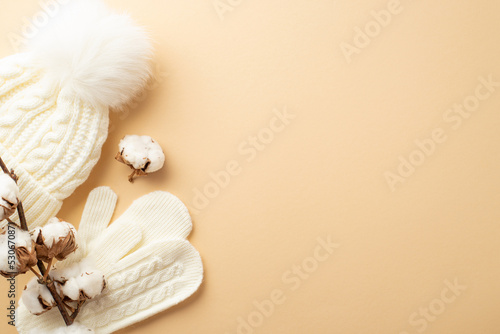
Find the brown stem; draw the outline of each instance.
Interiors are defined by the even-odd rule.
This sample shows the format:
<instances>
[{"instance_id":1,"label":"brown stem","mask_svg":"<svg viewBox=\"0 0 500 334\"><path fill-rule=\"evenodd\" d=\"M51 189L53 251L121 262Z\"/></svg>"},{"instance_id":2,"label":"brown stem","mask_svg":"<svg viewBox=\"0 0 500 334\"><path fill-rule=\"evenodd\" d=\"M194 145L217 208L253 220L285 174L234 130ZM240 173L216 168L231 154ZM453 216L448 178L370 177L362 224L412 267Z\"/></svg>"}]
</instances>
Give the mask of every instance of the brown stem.
<instances>
[{"instance_id":1,"label":"brown stem","mask_svg":"<svg viewBox=\"0 0 500 334\"><path fill-rule=\"evenodd\" d=\"M132 173L128 176L128 180L131 184L132 183L134 182L134 178L137 172L135 169L134 169Z\"/></svg>"},{"instance_id":2,"label":"brown stem","mask_svg":"<svg viewBox=\"0 0 500 334\"><path fill-rule=\"evenodd\" d=\"M4 173L5 173L10 175L10 171L9 170L2 159L1 158L0 156L0 167Z\"/></svg>"},{"instance_id":3,"label":"brown stem","mask_svg":"<svg viewBox=\"0 0 500 334\"><path fill-rule=\"evenodd\" d=\"M51 293L52 296L56 302L58 308L65 322L66 326L69 326L73 324L74 320L68 313L65 307L61 298L57 292L53 281L50 281L45 284Z\"/></svg>"},{"instance_id":4,"label":"brown stem","mask_svg":"<svg viewBox=\"0 0 500 334\"><path fill-rule=\"evenodd\" d=\"M0 167L4 173L8 174L17 184L18 178L16 174L15 174L13 169L9 170L8 168L0 156Z\"/></svg>"},{"instance_id":5,"label":"brown stem","mask_svg":"<svg viewBox=\"0 0 500 334\"><path fill-rule=\"evenodd\" d=\"M43 275L44 276L46 271L45 267L42 261L40 260L38 260L37 265L38 269L39 268L41 275Z\"/></svg>"},{"instance_id":6,"label":"brown stem","mask_svg":"<svg viewBox=\"0 0 500 334\"><path fill-rule=\"evenodd\" d=\"M28 228L26 219L23 207L21 200L18 204L17 208L18 214L20 221L21 229L28 231Z\"/></svg>"},{"instance_id":7,"label":"brown stem","mask_svg":"<svg viewBox=\"0 0 500 334\"><path fill-rule=\"evenodd\" d=\"M76 309L69 305L63 300L63 303L66 308L71 312L73 313L77 310Z\"/></svg>"},{"instance_id":8,"label":"brown stem","mask_svg":"<svg viewBox=\"0 0 500 334\"><path fill-rule=\"evenodd\" d=\"M71 317L74 321L75 319L79 313L81 309L81 307L85 302L85 300L81 302L78 302L76 310L71 314Z\"/></svg>"},{"instance_id":9,"label":"brown stem","mask_svg":"<svg viewBox=\"0 0 500 334\"><path fill-rule=\"evenodd\" d=\"M35 274L35 277L36 275L38 279L42 279L42 276L37 272L33 269L33 267L28 268Z\"/></svg>"},{"instance_id":10,"label":"brown stem","mask_svg":"<svg viewBox=\"0 0 500 334\"><path fill-rule=\"evenodd\" d=\"M44 274L43 279L45 281L47 281L47 278L51 268L53 260L53 258L50 258L48 264L47 263L47 268Z\"/></svg>"},{"instance_id":11,"label":"brown stem","mask_svg":"<svg viewBox=\"0 0 500 334\"><path fill-rule=\"evenodd\" d=\"M74 319L71 319L64 305L63 301L57 292L53 281L49 279L49 281L47 280L49 269L50 271L50 265L48 270L46 269L42 261L38 259L37 265L41 273L45 279L41 283L46 285L50 292L52 296L56 302L58 309L64 320L66 325L69 326L74 322Z\"/></svg>"}]
</instances>

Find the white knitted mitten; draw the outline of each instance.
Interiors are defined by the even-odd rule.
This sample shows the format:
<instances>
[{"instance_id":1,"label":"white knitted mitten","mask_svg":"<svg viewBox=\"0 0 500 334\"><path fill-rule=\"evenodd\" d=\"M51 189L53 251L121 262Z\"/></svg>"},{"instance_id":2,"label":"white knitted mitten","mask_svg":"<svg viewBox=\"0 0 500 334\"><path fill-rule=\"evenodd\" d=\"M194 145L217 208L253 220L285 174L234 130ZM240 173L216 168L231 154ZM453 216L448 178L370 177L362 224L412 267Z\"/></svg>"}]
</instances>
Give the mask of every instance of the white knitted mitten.
<instances>
[{"instance_id":1,"label":"white knitted mitten","mask_svg":"<svg viewBox=\"0 0 500 334\"><path fill-rule=\"evenodd\" d=\"M117 198L116 194L106 186L92 190L89 196L78 231L79 249L69 258L59 264L59 268L88 257L95 259L97 267L105 274L107 286L103 293L95 299L86 302L77 318L78 322L92 329L97 333L109 333L143 320L184 300L197 290L203 278L203 267L199 253L186 239L192 228L191 220L187 209L179 199L167 192L153 192L135 201L123 215L107 227L113 213ZM17 311L16 327L20 333L27 333L34 328L47 331L65 325L56 307L40 316L32 315L22 303Z\"/></svg>"}]
</instances>

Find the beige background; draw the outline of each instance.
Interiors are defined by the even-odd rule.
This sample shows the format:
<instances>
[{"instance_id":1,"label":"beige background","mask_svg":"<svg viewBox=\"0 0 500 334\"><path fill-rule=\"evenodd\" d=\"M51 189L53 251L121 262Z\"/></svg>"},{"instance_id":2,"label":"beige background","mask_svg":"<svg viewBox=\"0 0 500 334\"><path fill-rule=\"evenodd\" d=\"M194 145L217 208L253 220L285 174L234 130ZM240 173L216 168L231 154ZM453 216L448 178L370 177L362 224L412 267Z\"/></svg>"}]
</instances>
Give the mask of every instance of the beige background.
<instances>
[{"instance_id":1,"label":"beige background","mask_svg":"<svg viewBox=\"0 0 500 334\"><path fill-rule=\"evenodd\" d=\"M119 333L238 333L238 319L251 317L255 327L239 333L392 334L416 333L499 334L500 280L499 258L500 216L500 87L455 130L443 118L449 108L474 93L480 76L500 79L500 2L492 0L402 0L399 7L389 0L243 1L220 0L233 8L219 16L211 0L185 1L106 0L112 7L130 12L135 19L149 28L156 43L157 79L146 98L127 114L112 116L112 129L101 159L88 181L65 201L60 217L78 224L88 192L96 186L109 185L119 194L118 215L136 198L153 190L168 190L182 199L192 211L195 228L190 240L203 256L206 275L202 288L185 303ZM166 169L131 185L125 180L129 170L113 160L120 137L132 133L153 135L162 145L167 157ZM36 0L0 0L0 53L2 57L17 52L11 40L42 7ZM428 139L435 128L441 128L447 139L392 192L383 175L388 171L395 173L401 156L408 158L417 147L414 141ZM269 125L274 110L286 110L296 117L248 162L237 148ZM399 13L348 62L341 50L341 42L353 44L356 27L376 29L370 12L389 7ZM211 180L210 174L223 170L234 159L242 170L201 210L195 210L194 189L203 189ZM269 299L273 290L282 290L285 300L260 324L254 303ZM312 259L319 238L329 237L341 246L315 268ZM290 281L292 266L304 263L311 271L295 291ZM7 292L0 292L0 332L15 333L6 323ZM445 280L465 286L450 303L451 291L447 291ZM430 307L438 314L425 320L420 314ZM0 291L6 291L7 284L1 279Z\"/></svg>"}]
</instances>

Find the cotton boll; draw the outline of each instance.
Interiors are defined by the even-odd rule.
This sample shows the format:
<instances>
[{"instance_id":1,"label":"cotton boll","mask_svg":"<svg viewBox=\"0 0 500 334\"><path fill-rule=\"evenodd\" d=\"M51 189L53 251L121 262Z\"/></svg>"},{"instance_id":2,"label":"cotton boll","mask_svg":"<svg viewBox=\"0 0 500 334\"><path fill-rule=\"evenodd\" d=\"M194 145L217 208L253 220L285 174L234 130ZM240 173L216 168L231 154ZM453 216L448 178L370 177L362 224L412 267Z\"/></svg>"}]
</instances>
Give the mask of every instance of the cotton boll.
<instances>
[{"instance_id":1,"label":"cotton boll","mask_svg":"<svg viewBox=\"0 0 500 334\"><path fill-rule=\"evenodd\" d=\"M15 235L15 243L16 247L24 247L30 249L32 248L33 244L30 233L26 231L20 229L16 227L14 227Z\"/></svg>"},{"instance_id":2,"label":"cotton boll","mask_svg":"<svg viewBox=\"0 0 500 334\"><path fill-rule=\"evenodd\" d=\"M48 247L52 247L53 243L57 241L66 237L71 233L75 235L77 234L76 230L73 225L67 222L62 221L57 218L53 218L41 229L44 239L44 244Z\"/></svg>"},{"instance_id":3,"label":"cotton boll","mask_svg":"<svg viewBox=\"0 0 500 334\"><path fill-rule=\"evenodd\" d=\"M89 259L85 259L80 262L76 263L64 268L57 268L53 270L50 275L57 284L58 291L64 296L65 300L74 301L81 301L94 298L100 294L105 287L105 281L103 273L95 267Z\"/></svg>"},{"instance_id":4,"label":"cotton boll","mask_svg":"<svg viewBox=\"0 0 500 334\"><path fill-rule=\"evenodd\" d=\"M41 227L38 227L34 228L34 229L30 231L31 237L34 242L36 242L36 240L37 240L39 236L41 231Z\"/></svg>"},{"instance_id":5,"label":"cotton boll","mask_svg":"<svg viewBox=\"0 0 500 334\"><path fill-rule=\"evenodd\" d=\"M22 294L21 300L30 312L35 315L39 315L49 310L56 305L56 303L47 287L45 285L39 284L37 278L35 277L30 280Z\"/></svg>"},{"instance_id":6,"label":"cotton boll","mask_svg":"<svg viewBox=\"0 0 500 334\"><path fill-rule=\"evenodd\" d=\"M52 330L48 331L42 330L35 328L31 330L30 330L28 334L88 334L95 333L93 329L88 328L84 325L81 324L77 322L75 322L70 326L62 326Z\"/></svg>"},{"instance_id":7,"label":"cotton boll","mask_svg":"<svg viewBox=\"0 0 500 334\"><path fill-rule=\"evenodd\" d=\"M37 259L34 244L29 233L18 228L12 225L8 225L7 229L0 236L0 274L5 277L12 277L26 272L37 263Z\"/></svg>"},{"instance_id":8,"label":"cotton boll","mask_svg":"<svg viewBox=\"0 0 500 334\"><path fill-rule=\"evenodd\" d=\"M94 298L100 294L105 287L105 283L103 273L95 269L92 270L88 270L82 273L77 279L77 283L80 287L81 291L85 294L86 298L90 299Z\"/></svg>"},{"instance_id":9,"label":"cotton boll","mask_svg":"<svg viewBox=\"0 0 500 334\"><path fill-rule=\"evenodd\" d=\"M19 202L20 194L19 188L16 183L8 174L2 173L0 176L0 221L10 217L14 213L17 208Z\"/></svg>"},{"instance_id":10,"label":"cotton boll","mask_svg":"<svg viewBox=\"0 0 500 334\"><path fill-rule=\"evenodd\" d=\"M0 235L0 272L2 276L7 277L11 273L15 273L16 271L16 263L12 264L12 263L13 262L9 263L9 250L8 239L7 234L4 234ZM10 255L14 255L16 251L12 251L11 250Z\"/></svg>"},{"instance_id":11,"label":"cotton boll","mask_svg":"<svg viewBox=\"0 0 500 334\"><path fill-rule=\"evenodd\" d=\"M36 249L38 258L46 262L53 258L60 260L64 260L66 257L77 249L77 232L73 225L67 222L62 221L57 218L53 218L49 220L48 224L40 228L35 228L32 232L32 237L36 244Z\"/></svg>"},{"instance_id":12,"label":"cotton boll","mask_svg":"<svg viewBox=\"0 0 500 334\"><path fill-rule=\"evenodd\" d=\"M80 294L80 288L77 280L73 277L70 277L64 284L60 284L60 290L61 294L65 296L67 300L68 299L74 301L79 300Z\"/></svg>"},{"instance_id":13,"label":"cotton boll","mask_svg":"<svg viewBox=\"0 0 500 334\"><path fill-rule=\"evenodd\" d=\"M145 175L159 170L163 167L165 160L165 156L160 145L155 140L148 136L128 135L119 142L119 151L116 157L117 160L131 167L134 171L129 180L133 179L133 175Z\"/></svg>"}]
</instances>

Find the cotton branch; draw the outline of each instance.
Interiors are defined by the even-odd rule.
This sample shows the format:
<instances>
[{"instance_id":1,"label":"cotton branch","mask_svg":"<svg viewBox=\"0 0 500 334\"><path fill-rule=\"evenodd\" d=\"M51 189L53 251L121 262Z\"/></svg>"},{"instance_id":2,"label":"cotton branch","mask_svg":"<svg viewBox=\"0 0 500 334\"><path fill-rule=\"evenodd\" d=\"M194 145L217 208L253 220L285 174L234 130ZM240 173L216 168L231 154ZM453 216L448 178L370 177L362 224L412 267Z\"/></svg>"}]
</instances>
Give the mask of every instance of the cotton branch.
<instances>
[{"instance_id":1,"label":"cotton branch","mask_svg":"<svg viewBox=\"0 0 500 334\"><path fill-rule=\"evenodd\" d=\"M41 260L38 260L37 265L41 275L37 273L31 267L30 270L34 272L38 279L40 284L43 284L47 287L55 301L58 308L64 320L66 325L69 326L74 322L76 315L74 317L69 315L65 307L61 298L57 292L54 283L48 275L52 261L49 261L49 270L46 269L45 266ZM25 214L23 206L20 200L17 205L17 210L20 222L20 226L21 230L29 232ZM17 183L18 179L17 175L14 172L14 170L9 170L1 157L0 158L0 167L4 173L8 175ZM10 222L12 220L6 219Z\"/></svg>"}]
</instances>

